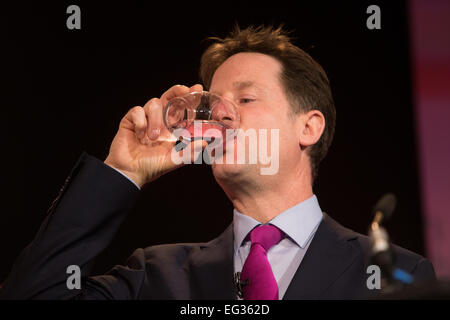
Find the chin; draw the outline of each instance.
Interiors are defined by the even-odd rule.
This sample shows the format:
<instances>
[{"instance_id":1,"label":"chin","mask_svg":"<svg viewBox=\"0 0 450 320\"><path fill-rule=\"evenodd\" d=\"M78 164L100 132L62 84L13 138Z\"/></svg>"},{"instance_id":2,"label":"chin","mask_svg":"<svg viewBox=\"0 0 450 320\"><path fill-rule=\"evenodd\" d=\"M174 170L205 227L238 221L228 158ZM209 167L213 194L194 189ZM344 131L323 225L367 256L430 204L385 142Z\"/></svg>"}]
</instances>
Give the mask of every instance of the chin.
<instances>
[{"instance_id":1,"label":"chin","mask_svg":"<svg viewBox=\"0 0 450 320\"><path fill-rule=\"evenodd\" d=\"M248 179L253 171L256 172L256 165L242 164L216 164L214 163L211 165L214 176L216 180L225 182L226 181L231 181L238 182L239 180L243 180Z\"/></svg>"}]
</instances>

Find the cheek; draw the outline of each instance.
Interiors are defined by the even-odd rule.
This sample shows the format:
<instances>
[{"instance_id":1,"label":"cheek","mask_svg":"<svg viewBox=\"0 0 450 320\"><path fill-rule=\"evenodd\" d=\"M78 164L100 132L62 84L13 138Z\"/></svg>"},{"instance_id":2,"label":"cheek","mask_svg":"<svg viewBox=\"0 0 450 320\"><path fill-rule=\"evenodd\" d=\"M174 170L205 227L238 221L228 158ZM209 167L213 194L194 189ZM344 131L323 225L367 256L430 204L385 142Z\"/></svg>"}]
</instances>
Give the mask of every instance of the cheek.
<instances>
[{"instance_id":1,"label":"cheek","mask_svg":"<svg viewBox=\"0 0 450 320\"><path fill-rule=\"evenodd\" d=\"M272 128L281 129L283 125L278 115L273 113L274 112L263 111L259 108L251 109L240 110L241 128L246 129L272 129Z\"/></svg>"},{"instance_id":2,"label":"cheek","mask_svg":"<svg viewBox=\"0 0 450 320\"><path fill-rule=\"evenodd\" d=\"M298 134L296 131L294 121L289 116L287 111L275 110L268 107L266 111L264 107L260 106L257 108L242 108L240 111L240 117L241 121L240 126L243 130L253 129L257 131L257 135L259 129L269 129L267 133L270 138L270 129L277 129L278 129L280 146L282 148L292 148L298 144Z\"/></svg>"}]
</instances>

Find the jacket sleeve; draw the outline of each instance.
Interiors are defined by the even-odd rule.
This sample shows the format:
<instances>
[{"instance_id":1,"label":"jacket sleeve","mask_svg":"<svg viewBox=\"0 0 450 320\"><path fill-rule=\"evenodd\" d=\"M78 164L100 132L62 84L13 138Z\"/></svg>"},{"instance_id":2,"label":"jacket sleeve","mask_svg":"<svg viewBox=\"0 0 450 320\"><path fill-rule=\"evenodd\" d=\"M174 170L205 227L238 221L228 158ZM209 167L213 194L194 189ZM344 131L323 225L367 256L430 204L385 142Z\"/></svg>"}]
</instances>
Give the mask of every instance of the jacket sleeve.
<instances>
[{"instance_id":1,"label":"jacket sleeve","mask_svg":"<svg viewBox=\"0 0 450 320\"><path fill-rule=\"evenodd\" d=\"M74 298L95 299L115 298L118 293L123 297L129 297L136 294L143 279L143 255L138 253L131 261L131 265L123 267L122 274L113 273L102 277L122 277L115 280L113 288L103 286L93 278L89 278L94 259L98 255L108 246L126 215L137 197L139 190L132 182L118 172L92 156L83 153L72 170L58 196L52 204L44 221L32 242L24 249L16 260L8 277L0 290L0 299L70 299ZM68 279L71 274L67 268L72 265L79 266L81 273L81 288L68 289ZM126 278L127 270L140 269L139 276L132 272L129 279Z\"/></svg>"}]
</instances>

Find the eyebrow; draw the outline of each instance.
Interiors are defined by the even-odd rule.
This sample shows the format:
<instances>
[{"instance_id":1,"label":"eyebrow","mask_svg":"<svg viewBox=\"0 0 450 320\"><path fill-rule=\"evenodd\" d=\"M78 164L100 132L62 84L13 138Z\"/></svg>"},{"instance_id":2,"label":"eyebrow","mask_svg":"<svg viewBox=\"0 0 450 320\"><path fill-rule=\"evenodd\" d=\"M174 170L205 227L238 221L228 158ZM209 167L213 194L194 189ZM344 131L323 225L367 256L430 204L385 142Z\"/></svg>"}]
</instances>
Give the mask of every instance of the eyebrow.
<instances>
[{"instance_id":1,"label":"eyebrow","mask_svg":"<svg viewBox=\"0 0 450 320\"><path fill-rule=\"evenodd\" d=\"M245 89L249 87L255 86L255 83L252 81L236 81L232 83L233 87L240 90Z\"/></svg>"},{"instance_id":2,"label":"eyebrow","mask_svg":"<svg viewBox=\"0 0 450 320\"><path fill-rule=\"evenodd\" d=\"M254 87L258 92L262 92L261 88L253 81L247 80L249 81L234 81L232 84L233 89L236 90L243 90L247 88ZM212 93L215 93L220 95L221 93L217 91L213 91Z\"/></svg>"}]
</instances>

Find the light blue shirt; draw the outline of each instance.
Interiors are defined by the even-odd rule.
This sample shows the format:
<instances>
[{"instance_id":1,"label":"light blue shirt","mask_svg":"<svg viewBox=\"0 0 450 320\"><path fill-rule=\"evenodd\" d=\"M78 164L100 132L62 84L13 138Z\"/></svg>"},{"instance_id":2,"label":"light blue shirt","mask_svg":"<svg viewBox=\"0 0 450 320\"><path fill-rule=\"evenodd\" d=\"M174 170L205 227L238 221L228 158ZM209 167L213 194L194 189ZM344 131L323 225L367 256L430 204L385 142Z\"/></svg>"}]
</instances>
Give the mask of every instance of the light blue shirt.
<instances>
[{"instance_id":1,"label":"light blue shirt","mask_svg":"<svg viewBox=\"0 0 450 320\"><path fill-rule=\"evenodd\" d=\"M276 226L286 234L285 238L267 251L267 256L279 288L279 299L282 299L309 246L314 235L323 217L323 214L318 202L317 197L314 195L309 198L281 213L267 223ZM248 233L255 227L262 223L250 217L245 215L234 209L233 225L234 239L234 268L235 272L240 272L249 253L251 244L250 241L244 241Z\"/></svg>"}]
</instances>

